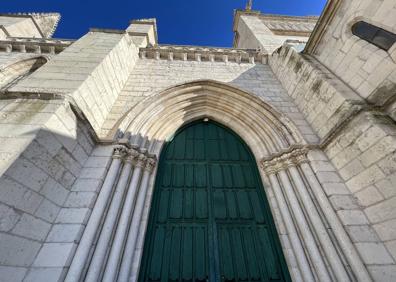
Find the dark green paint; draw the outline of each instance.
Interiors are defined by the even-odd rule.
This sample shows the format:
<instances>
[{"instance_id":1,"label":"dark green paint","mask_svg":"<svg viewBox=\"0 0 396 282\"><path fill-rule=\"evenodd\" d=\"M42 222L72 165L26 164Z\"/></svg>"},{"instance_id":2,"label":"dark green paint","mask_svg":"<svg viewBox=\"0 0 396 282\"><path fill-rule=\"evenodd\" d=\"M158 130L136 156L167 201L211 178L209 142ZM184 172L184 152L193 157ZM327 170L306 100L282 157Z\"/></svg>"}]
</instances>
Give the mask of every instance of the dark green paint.
<instances>
[{"instance_id":1,"label":"dark green paint","mask_svg":"<svg viewBox=\"0 0 396 282\"><path fill-rule=\"evenodd\" d=\"M241 139L229 130L213 122L200 122L191 124L178 131L173 140L166 144L160 159L160 164L154 194L139 281L291 281L283 256L255 162L248 148Z\"/></svg>"}]
</instances>

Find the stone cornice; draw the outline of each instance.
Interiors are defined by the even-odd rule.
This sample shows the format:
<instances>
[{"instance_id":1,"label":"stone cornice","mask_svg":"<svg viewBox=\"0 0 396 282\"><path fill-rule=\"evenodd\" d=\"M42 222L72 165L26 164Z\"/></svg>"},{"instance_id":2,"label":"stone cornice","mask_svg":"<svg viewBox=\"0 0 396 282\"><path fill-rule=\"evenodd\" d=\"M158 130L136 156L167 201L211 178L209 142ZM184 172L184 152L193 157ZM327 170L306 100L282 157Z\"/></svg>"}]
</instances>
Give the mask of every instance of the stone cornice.
<instances>
[{"instance_id":1,"label":"stone cornice","mask_svg":"<svg viewBox=\"0 0 396 282\"><path fill-rule=\"evenodd\" d=\"M31 18L34 24L43 38L50 38L54 34L59 23L61 17L59 13L0 13L1 18L2 17L10 17L17 18L15 17L24 18ZM38 23L38 19L42 17L52 17L55 19L52 23L52 25L50 29L47 33L48 34L44 34L43 27Z\"/></svg>"},{"instance_id":2,"label":"stone cornice","mask_svg":"<svg viewBox=\"0 0 396 282\"><path fill-rule=\"evenodd\" d=\"M342 0L329 0L326 4L325 8L324 8L320 17L303 51L303 53L309 54L313 54L316 48L324 34L328 26L334 17L339 7L342 2Z\"/></svg>"},{"instance_id":3,"label":"stone cornice","mask_svg":"<svg viewBox=\"0 0 396 282\"><path fill-rule=\"evenodd\" d=\"M251 63L260 63L267 64L268 55L269 54L255 50L244 49L224 48L208 47L188 46L166 45L160 45L155 47L143 48L140 49L140 58L171 60L198 61L221 62Z\"/></svg>"},{"instance_id":4,"label":"stone cornice","mask_svg":"<svg viewBox=\"0 0 396 282\"><path fill-rule=\"evenodd\" d=\"M55 39L42 38L44 39L35 38L10 37L5 40L0 40L0 52L18 52L25 53L48 54L57 54L61 52L66 48L70 46L74 42L73 40Z\"/></svg>"}]
</instances>

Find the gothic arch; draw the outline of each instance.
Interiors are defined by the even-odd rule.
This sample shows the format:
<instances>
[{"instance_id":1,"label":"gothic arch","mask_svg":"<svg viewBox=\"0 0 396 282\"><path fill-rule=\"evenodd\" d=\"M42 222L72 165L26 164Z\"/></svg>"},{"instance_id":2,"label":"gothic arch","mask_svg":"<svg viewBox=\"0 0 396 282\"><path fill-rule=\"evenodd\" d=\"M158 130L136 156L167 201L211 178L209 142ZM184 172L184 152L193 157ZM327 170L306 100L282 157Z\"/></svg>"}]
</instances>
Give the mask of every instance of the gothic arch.
<instances>
[{"instance_id":1,"label":"gothic arch","mask_svg":"<svg viewBox=\"0 0 396 282\"><path fill-rule=\"evenodd\" d=\"M195 120L209 118L229 128L242 138L247 144L261 168L260 173L269 202L291 275L295 281L370 281L370 276L325 193L320 180L311 166L309 153L314 153L321 162L327 162L318 146L309 146L291 121L254 95L226 84L208 80L203 80L178 85L146 99L126 113L113 130L113 135L119 130L125 134L113 151L113 159L96 204L70 268L66 281L79 281L85 268L94 276L99 274L98 270L105 266L105 276L114 277L119 273L117 267L122 262L119 272L123 278L118 281L136 280L140 264L147 225L148 214L156 176L156 159L166 141L170 139L180 127ZM121 204L121 199L110 197L113 186L125 189L130 178L128 197L136 200L127 200L121 212L122 223L116 224L115 212L106 212L107 201L114 202L114 208ZM104 230L117 230L117 237L108 262L105 261L105 253L110 242L109 232L101 232L99 241L94 244L98 228L102 217L106 218ZM93 244L97 253L91 261L89 254ZM126 240L125 245L120 244Z\"/></svg>"},{"instance_id":2,"label":"gothic arch","mask_svg":"<svg viewBox=\"0 0 396 282\"><path fill-rule=\"evenodd\" d=\"M126 113L122 119L115 128L127 133L134 137L140 136L150 141L150 151L158 155L160 151L162 142L171 138L178 128L192 121L203 118L208 118L227 126L244 139L252 150L257 160L269 155L283 151L293 145L306 143L296 126L285 116L263 101L256 96L233 86L227 84L209 80L202 80L182 84L167 89L158 94L149 97Z\"/></svg>"}]
</instances>

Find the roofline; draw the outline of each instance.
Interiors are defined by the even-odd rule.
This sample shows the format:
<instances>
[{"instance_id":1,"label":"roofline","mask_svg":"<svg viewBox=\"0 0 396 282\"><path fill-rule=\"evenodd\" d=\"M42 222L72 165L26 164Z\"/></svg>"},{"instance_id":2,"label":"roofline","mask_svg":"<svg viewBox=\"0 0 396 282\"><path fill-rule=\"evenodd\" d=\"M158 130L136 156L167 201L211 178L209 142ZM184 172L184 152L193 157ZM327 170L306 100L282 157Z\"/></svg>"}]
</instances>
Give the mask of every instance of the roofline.
<instances>
[{"instance_id":1,"label":"roofline","mask_svg":"<svg viewBox=\"0 0 396 282\"><path fill-rule=\"evenodd\" d=\"M338 10L343 0L328 0L324 8L314 29L311 34L305 47L302 53L309 54L314 53L322 38L327 29L328 25L330 24Z\"/></svg>"},{"instance_id":2,"label":"roofline","mask_svg":"<svg viewBox=\"0 0 396 282\"><path fill-rule=\"evenodd\" d=\"M260 18L268 19L272 18L274 19L278 18L279 19L296 20L303 21L301 20L309 21L313 21L317 22L320 17L318 16L296 16L288 15L268 14L264 14L259 11L255 10L248 11L239 9L235 9L237 10L234 10L233 29L234 34L233 41L233 45L235 48L237 41L236 43L237 37L235 33L236 33L238 26L240 17L243 15L252 16L256 16Z\"/></svg>"}]
</instances>

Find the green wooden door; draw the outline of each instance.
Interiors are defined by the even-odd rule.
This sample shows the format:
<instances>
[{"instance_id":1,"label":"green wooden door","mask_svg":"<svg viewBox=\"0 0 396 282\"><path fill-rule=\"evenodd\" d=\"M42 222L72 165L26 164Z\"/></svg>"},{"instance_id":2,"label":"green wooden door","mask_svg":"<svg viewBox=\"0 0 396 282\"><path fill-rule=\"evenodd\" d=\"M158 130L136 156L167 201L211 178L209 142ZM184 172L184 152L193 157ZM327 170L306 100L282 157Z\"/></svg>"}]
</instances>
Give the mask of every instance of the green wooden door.
<instances>
[{"instance_id":1,"label":"green wooden door","mask_svg":"<svg viewBox=\"0 0 396 282\"><path fill-rule=\"evenodd\" d=\"M246 145L231 131L213 122L201 122L191 124L178 131L173 140L166 145L161 156L152 205L139 280L144 281L289 281L290 279L273 222L261 183L255 161Z\"/></svg>"}]
</instances>

